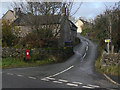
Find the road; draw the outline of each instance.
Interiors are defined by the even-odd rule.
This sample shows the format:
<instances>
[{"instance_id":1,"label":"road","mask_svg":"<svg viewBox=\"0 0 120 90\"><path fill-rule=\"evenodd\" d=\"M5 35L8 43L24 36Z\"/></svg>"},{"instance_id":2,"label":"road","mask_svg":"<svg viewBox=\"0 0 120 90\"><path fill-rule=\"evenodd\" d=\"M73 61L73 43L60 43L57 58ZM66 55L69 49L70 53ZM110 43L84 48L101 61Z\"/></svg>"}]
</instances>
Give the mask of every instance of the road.
<instances>
[{"instance_id":1,"label":"road","mask_svg":"<svg viewBox=\"0 0 120 90\"><path fill-rule=\"evenodd\" d=\"M4 69L2 73L2 84L3 88L88 88L92 89L97 88L105 88L109 90L112 89L118 88L117 86L111 83L104 78L103 75L99 74L95 69L94 67L95 61L97 57L97 45L96 45L89 40L79 35L77 36L81 38L81 43L75 47L74 46L74 50L75 54L72 56L66 61L61 63L46 65L39 66L35 67L21 68L8 69Z\"/></svg>"}]
</instances>

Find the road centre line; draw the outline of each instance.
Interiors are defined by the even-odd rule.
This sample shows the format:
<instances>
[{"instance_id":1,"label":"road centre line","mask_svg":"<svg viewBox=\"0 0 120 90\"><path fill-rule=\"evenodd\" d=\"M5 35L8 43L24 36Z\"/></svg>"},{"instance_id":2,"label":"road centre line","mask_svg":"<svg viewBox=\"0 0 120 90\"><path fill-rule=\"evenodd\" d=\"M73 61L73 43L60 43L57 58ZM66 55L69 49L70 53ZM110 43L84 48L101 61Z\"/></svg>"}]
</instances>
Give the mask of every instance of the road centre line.
<instances>
[{"instance_id":1,"label":"road centre line","mask_svg":"<svg viewBox=\"0 0 120 90\"><path fill-rule=\"evenodd\" d=\"M28 76L30 77L27 78L36 79L35 77Z\"/></svg>"},{"instance_id":2,"label":"road centre line","mask_svg":"<svg viewBox=\"0 0 120 90\"><path fill-rule=\"evenodd\" d=\"M22 77L24 75L18 75L16 76Z\"/></svg>"},{"instance_id":3,"label":"road centre line","mask_svg":"<svg viewBox=\"0 0 120 90\"><path fill-rule=\"evenodd\" d=\"M68 68L64 70L53 75L47 77L54 77L67 71L74 67L73 65Z\"/></svg>"},{"instance_id":4,"label":"road centre line","mask_svg":"<svg viewBox=\"0 0 120 90\"><path fill-rule=\"evenodd\" d=\"M88 84L88 86L96 87L100 87L101 86L93 85Z\"/></svg>"},{"instance_id":5,"label":"road centre line","mask_svg":"<svg viewBox=\"0 0 120 90\"><path fill-rule=\"evenodd\" d=\"M59 79L59 81L64 82L69 82L67 80Z\"/></svg>"},{"instance_id":6,"label":"road centre line","mask_svg":"<svg viewBox=\"0 0 120 90\"><path fill-rule=\"evenodd\" d=\"M84 83L78 82L71 82L75 84L80 84L80 85Z\"/></svg>"},{"instance_id":7,"label":"road centre line","mask_svg":"<svg viewBox=\"0 0 120 90\"><path fill-rule=\"evenodd\" d=\"M55 83L61 83L63 82L56 81L52 81Z\"/></svg>"},{"instance_id":8,"label":"road centre line","mask_svg":"<svg viewBox=\"0 0 120 90\"><path fill-rule=\"evenodd\" d=\"M88 88L92 88L94 87L87 86L83 86L81 87Z\"/></svg>"},{"instance_id":9,"label":"road centre line","mask_svg":"<svg viewBox=\"0 0 120 90\"><path fill-rule=\"evenodd\" d=\"M88 45L86 48L86 52L88 49Z\"/></svg>"},{"instance_id":10,"label":"road centre line","mask_svg":"<svg viewBox=\"0 0 120 90\"><path fill-rule=\"evenodd\" d=\"M84 59L86 55L86 52L83 57Z\"/></svg>"},{"instance_id":11,"label":"road centre line","mask_svg":"<svg viewBox=\"0 0 120 90\"><path fill-rule=\"evenodd\" d=\"M9 75L14 75L11 73L6 73Z\"/></svg>"},{"instance_id":12,"label":"road centre line","mask_svg":"<svg viewBox=\"0 0 120 90\"><path fill-rule=\"evenodd\" d=\"M78 85L77 84L67 83L68 86L73 86L77 87Z\"/></svg>"},{"instance_id":13,"label":"road centre line","mask_svg":"<svg viewBox=\"0 0 120 90\"><path fill-rule=\"evenodd\" d=\"M88 45L88 42L85 43Z\"/></svg>"}]
</instances>

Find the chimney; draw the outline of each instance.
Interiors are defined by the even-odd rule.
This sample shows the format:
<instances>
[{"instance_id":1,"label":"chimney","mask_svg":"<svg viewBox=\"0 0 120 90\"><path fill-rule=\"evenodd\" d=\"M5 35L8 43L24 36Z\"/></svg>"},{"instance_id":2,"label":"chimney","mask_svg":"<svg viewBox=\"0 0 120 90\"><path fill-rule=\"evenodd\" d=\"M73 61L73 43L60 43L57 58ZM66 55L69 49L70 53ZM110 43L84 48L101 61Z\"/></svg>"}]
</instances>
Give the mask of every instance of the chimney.
<instances>
[{"instance_id":1,"label":"chimney","mask_svg":"<svg viewBox=\"0 0 120 90\"><path fill-rule=\"evenodd\" d=\"M17 13L17 8L14 8L14 15L16 19Z\"/></svg>"},{"instance_id":2,"label":"chimney","mask_svg":"<svg viewBox=\"0 0 120 90\"><path fill-rule=\"evenodd\" d=\"M62 15L66 15L66 9L65 4L64 2L62 9Z\"/></svg>"},{"instance_id":3,"label":"chimney","mask_svg":"<svg viewBox=\"0 0 120 90\"><path fill-rule=\"evenodd\" d=\"M19 18L21 15L21 11L19 7L18 9L18 13L17 14Z\"/></svg>"}]
</instances>

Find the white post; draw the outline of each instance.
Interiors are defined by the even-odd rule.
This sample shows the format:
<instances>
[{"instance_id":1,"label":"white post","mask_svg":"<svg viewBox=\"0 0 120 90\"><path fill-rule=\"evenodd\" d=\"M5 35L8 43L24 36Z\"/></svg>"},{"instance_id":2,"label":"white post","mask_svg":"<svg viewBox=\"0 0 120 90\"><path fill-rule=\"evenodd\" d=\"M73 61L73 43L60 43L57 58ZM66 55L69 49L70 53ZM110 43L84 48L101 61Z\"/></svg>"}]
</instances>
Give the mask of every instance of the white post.
<instances>
[{"instance_id":1,"label":"white post","mask_svg":"<svg viewBox=\"0 0 120 90\"><path fill-rule=\"evenodd\" d=\"M114 52L114 46L112 46L112 55Z\"/></svg>"}]
</instances>

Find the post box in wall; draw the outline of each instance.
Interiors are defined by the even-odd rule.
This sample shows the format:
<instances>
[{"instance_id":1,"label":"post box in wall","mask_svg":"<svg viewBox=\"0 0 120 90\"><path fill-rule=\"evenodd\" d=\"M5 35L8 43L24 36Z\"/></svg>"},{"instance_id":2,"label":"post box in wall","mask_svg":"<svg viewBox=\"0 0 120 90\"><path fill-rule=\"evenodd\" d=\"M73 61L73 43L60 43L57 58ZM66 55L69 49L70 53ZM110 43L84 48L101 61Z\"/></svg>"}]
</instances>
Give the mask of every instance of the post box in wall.
<instances>
[{"instance_id":1,"label":"post box in wall","mask_svg":"<svg viewBox=\"0 0 120 90\"><path fill-rule=\"evenodd\" d=\"M30 59L30 50L26 49L25 53L25 57L26 61L28 59Z\"/></svg>"}]
</instances>

